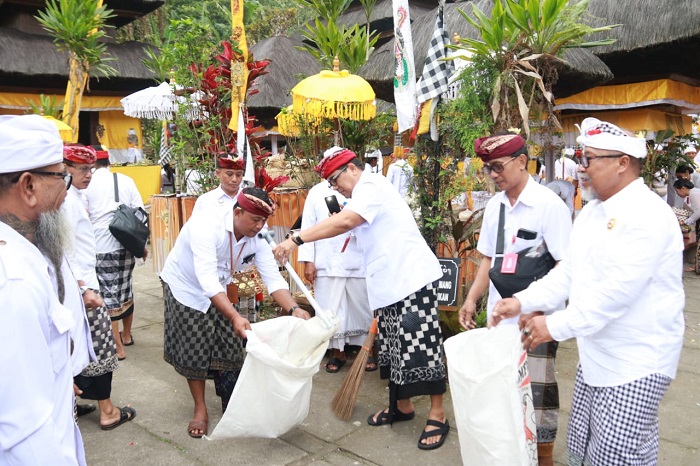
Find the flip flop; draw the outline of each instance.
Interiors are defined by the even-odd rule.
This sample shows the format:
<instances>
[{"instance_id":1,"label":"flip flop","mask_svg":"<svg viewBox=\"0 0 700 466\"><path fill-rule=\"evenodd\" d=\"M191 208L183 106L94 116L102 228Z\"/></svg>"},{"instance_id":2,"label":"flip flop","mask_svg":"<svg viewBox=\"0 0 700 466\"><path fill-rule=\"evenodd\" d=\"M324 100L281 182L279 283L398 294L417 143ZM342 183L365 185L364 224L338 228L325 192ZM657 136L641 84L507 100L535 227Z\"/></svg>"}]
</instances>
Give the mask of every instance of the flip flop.
<instances>
[{"instance_id":1,"label":"flip flop","mask_svg":"<svg viewBox=\"0 0 700 466\"><path fill-rule=\"evenodd\" d=\"M341 360L335 357L331 357L333 358L329 359L325 366L325 371L331 373L335 373L339 372L342 367L346 364L346 360ZM335 369L332 369L328 366L335 366Z\"/></svg>"},{"instance_id":2,"label":"flip flop","mask_svg":"<svg viewBox=\"0 0 700 466\"><path fill-rule=\"evenodd\" d=\"M187 430L189 436L193 438L201 438L208 433L208 421L201 421L193 420L188 423ZM196 434L192 432L196 430L202 431L202 434Z\"/></svg>"},{"instance_id":3,"label":"flip flop","mask_svg":"<svg viewBox=\"0 0 700 466\"><path fill-rule=\"evenodd\" d=\"M426 425L431 426L438 427L438 429L427 431L424 430L421 435L418 442L418 448L424 450L431 450L439 448L443 445L448 433L450 429L449 423L447 420L443 423L434 420L428 419ZM438 435L442 435L439 441L433 444L429 444L421 443L422 440Z\"/></svg>"},{"instance_id":4,"label":"flip flop","mask_svg":"<svg viewBox=\"0 0 700 466\"><path fill-rule=\"evenodd\" d=\"M366 363L365 367L365 371L368 372L376 371L378 369L378 365L374 357L370 356L369 356Z\"/></svg>"},{"instance_id":5,"label":"flip flop","mask_svg":"<svg viewBox=\"0 0 700 466\"><path fill-rule=\"evenodd\" d=\"M409 413L404 413L398 410L394 411L393 418L391 421L389 419L388 408L383 410L378 417L376 413L369 416L367 420L368 424L372 426L380 426L393 423L391 422L400 422L412 420L415 416L415 412L413 411ZM376 421L375 421L374 417L377 416Z\"/></svg>"},{"instance_id":6,"label":"flip flop","mask_svg":"<svg viewBox=\"0 0 700 466\"><path fill-rule=\"evenodd\" d=\"M132 420L136 415L136 410L129 406L125 406L127 407L120 408L120 419L111 424L105 425L101 425L101 429L105 431L112 430L124 423Z\"/></svg>"},{"instance_id":7,"label":"flip flop","mask_svg":"<svg viewBox=\"0 0 700 466\"><path fill-rule=\"evenodd\" d=\"M134 339L132 334L131 336L131 341L128 343L124 342L122 335L122 332L118 332L120 333L120 337L122 340L123 347L124 346L130 346L134 345Z\"/></svg>"}]
</instances>

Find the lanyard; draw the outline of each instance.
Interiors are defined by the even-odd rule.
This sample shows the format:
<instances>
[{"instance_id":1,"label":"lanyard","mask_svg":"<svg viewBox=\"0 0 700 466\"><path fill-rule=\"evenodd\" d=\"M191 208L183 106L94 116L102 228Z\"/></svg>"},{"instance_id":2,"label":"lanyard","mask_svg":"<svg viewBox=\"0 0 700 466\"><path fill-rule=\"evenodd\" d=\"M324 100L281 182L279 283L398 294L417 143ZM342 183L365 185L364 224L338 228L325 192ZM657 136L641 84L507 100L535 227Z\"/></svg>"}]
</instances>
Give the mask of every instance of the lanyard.
<instances>
[{"instance_id":1,"label":"lanyard","mask_svg":"<svg viewBox=\"0 0 700 466\"><path fill-rule=\"evenodd\" d=\"M233 257L233 243L232 241L233 235L230 231L229 233L230 245L230 271L232 278L234 273L235 264L237 264L240 258L245 247L246 243L243 244L237 256L235 263L234 264Z\"/></svg>"}]
</instances>

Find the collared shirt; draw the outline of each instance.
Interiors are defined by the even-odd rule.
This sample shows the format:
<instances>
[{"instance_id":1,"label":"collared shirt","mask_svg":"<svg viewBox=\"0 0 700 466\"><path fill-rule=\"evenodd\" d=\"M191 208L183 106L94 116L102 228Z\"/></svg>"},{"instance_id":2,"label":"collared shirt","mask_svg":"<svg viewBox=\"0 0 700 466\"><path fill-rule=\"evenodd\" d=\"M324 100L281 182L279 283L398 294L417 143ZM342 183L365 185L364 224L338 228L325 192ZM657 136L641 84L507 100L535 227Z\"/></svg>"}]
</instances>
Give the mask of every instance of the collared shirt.
<instances>
[{"instance_id":1,"label":"collared shirt","mask_svg":"<svg viewBox=\"0 0 700 466\"><path fill-rule=\"evenodd\" d=\"M233 197L226 194L220 184L218 187L199 196L197 199L193 208L192 214L204 208L213 208L221 211L222 215L226 212L232 210L235 204L238 193L240 193L240 189Z\"/></svg>"},{"instance_id":2,"label":"collared shirt","mask_svg":"<svg viewBox=\"0 0 700 466\"><path fill-rule=\"evenodd\" d=\"M516 253L538 244L544 240L550 253L556 261L562 260L568 248L571 226L571 215L562 200L551 190L528 177L527 184L512 207L504 191L500 192L490 199L485 209L477 250L485 256L492 258L492 266L496 252L500 204L506 205L505 214L504 253ZM486 312L490 316L495 304L501 297L492 282L489 281L489 293ZM534 241L516 237L519 229L531 230L538 233ZM561 299L552 311L564 308L564 299ZM503 321L506 323L517 323L517 317Z\"/></svg>"},{"instance_id":3,"label":"collared shirt","mask_svg":"<svg viewBox=\"0 0 700 466\"><path fill-rule=\"evenodd\" d=\"M108 253L125 248L114 237L109 230L109 226L119 205L123 204L133 208L138 207L144 207L140 194L133 179L121 173L117 173L119 202L115 202L113 173L106 166L96 170L88 187L82 192L86 200L89 217L92 224L95 237L96 253Z\"/></svg>"},{"instance_id":4,"label":"collared shirt","mask_svg":"<svg viewBox=\"0 0 700 466\"><path fill-rule=\"evenodd\" d=\"M298 256L298 261L313 262L317 270L317 276L338 277L346 277L365 278L365 272L363 254L362 250L358 247L357 239L352 231L334 237L303 244L299 247ZM323 180L309 190L304 206L301 227L302 231L328 218L329 211L324 198L330 196L335 196L341 206L346 202L346 198L338 192L330 188L327 181Z\"/></svg>"},{"instance_id":5,"label":"collared shirt","mask_svg":"<svg viewBox=\"0 0 700 466\"><path fill-rule=\"evenodd\" d=\"M92 225L88 215L85 200L81 192L72 185L61 208L66 216L73 231L74 244L67 252L67 258L77 279L83 281L86 286L94 290L99 290L99 285L95 269L96 263L95 251L96 247L95 238Z\"/></svg>"},{"instance_id":6,"label":"collared shirt","mask_svg":"<svg viewBox=\"0 0 700 466\"><path fill-rule=\"evenodd\" d=\"M225 286L231 280L231 259L235 264L235 271L245 270L249 264L243 264L243 259L253 255L252 262L256 267L270 294L280 289L289 289L288 285L282 277L269 245L264 239L243 237L238 242L233 235L233 209L222 215L216 209L202 209L191 217L181 230L174 246L167 258L160 276L170 287L174 297L181 303L202 312L207 312L211 304L210 298L225 291Z\"/></svg>"},{"instance_id":7,"label":"collared shirt","mask_svg":"<svg viewBox=\"0 0 700 466\"><path fill-rule=\"evenodd\" d=\"M403 159L398 159L389 166L386 177L399 193L402 197L406 197L408 191L408 187L413 178L413 169L407 161Z\"/></svg>"},{"instance_id":8,"label":"collared shirt","mask_svg":"<svg viewBox=\"0 0 700 466\"><path fill-rule=\"evenodd\" d=\"M38 249L6 224L0 222L0 298L3 310L0 314L0 365L4 374L0 379L0 462L4 464L85 464L84 450L80 432L73 418L73 376L70 358L70 336L74 321L71 312L59 303L49 271L48 263Z\"/></svg>"},{"instance_id":9,"label":"collared shirt","mask_svg":"<svg viewBox=\"0 0 700 466\"><path fill-rule=\"evenodd\" d=\"M570 302L564 311L547 316L546 321L549 332L559 342L576 336L584 381L591 386L619 386L658 372L674 378L683 342L684 324L684 292L682 282L682 257L683 245L676 218L669 206L638 179L604 202L598 200L590 202L584 207L574 223L568 256L550 274L516 295L524 312L548 308L568 297Z\"/></svg>"},{"instance_id":10,"label":"collared shirt","mask_svg":"<svg viewBox=\"0 0 700 466\"><path fill-rule=\"evenodd\" d=\"M410 209L389 181L383 176L363 171L345 208L361 216L366 222L354 229L360 247L364 252L364 259L367 275L369 302L372 309L377 309L397 302L442 277L442 270L436 257L427 245L417 226Z\"/></svg>"}]
</instances>

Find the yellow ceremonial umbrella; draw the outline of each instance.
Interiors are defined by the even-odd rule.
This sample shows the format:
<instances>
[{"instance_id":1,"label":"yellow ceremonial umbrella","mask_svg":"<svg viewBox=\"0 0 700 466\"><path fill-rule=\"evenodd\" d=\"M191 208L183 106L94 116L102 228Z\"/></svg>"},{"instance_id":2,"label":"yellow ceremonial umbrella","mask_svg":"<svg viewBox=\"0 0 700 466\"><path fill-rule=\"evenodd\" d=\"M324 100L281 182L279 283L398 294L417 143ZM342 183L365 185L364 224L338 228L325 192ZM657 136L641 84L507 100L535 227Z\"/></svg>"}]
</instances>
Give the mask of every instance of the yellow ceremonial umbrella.
<instances>
[{"instance_id":1,"label":"yellow ceremonial umbrella","mask_svg":"<svg viewBox=\"0 0 700 466\"><path fill-rule=\"evenodd\" d=\"M306 127L311 130L315 130L318 126L320 122L318 118L309 117L308 115L301 115L294 113L292 104L291 105L282 109L279 114L275 117L277 121L279 133L285 136L293 137L297 137L301 136L303 127Z\"/></svg>"},{"instance_id":2,"label":"yellow ceremonial umbrella","mask_svg":"<svg viewBox=\"0 0 700 466\"><path fill-rule=\"evenodd\" d=\"M315 117L336 118L355 120L369 120L376 116L376 105L375 94L370 84L359 76L351 74L346 70L339 71L337 58L335 59L333 71L324 70L299 82L291 91L293 102L293 113Z\"/></svg>"},{"instance_id":3,"label":"yellow ceremonial umbrella","mask_svg":"<svg viewBox=\"0 0 700 466\"><path fill-rule=\"evenodd\" d=\"M61 139L65 142L72 142L72 128L67 124L62 121L55 118L56 117L46 115L42 115L42 117L50 121L55 124L59 132Z\"/></svg>"}]
</instances>

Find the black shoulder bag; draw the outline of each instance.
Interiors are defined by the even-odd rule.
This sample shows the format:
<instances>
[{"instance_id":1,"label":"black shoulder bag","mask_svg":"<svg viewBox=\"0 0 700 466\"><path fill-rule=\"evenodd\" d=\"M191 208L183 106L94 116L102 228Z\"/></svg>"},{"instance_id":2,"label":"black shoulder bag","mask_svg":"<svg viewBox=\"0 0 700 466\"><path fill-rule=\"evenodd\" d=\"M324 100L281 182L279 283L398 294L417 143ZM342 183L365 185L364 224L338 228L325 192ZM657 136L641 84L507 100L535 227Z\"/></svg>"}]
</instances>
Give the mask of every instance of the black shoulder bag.
<instances>
[{"instance_id":1,"label":"black shoulder bag","mask_svg":"<svg viewBox=\"0 0 700 466\"><path fill-rule=\"evenodd\" d=\"M133 208L120 203L109 226L110 232L121 244L126 249L133 255L138 258L143 258L146 243L150 234L150 230L148 224L148 215L142 207ZM115 201L119 202L117 174L113 172L114 180L114 193Z\"/></svg>"},{"instance_id":2,"label":"black shoulder bag","mask_svg":"<svg viewBox=\"0 0 700 466\"><path fill-rule=\"evenodd\" d=\"M545 276L557 263L548 250L544 241L539 244L519 252L514 273L505 273L501 272L503 260L504 242L505 205L501 203L499 218L496 252L489 274L490 279L499 293L504 298L512 297L516 293L525 289L533 282Z\"/></svg>"}]
</instances>

